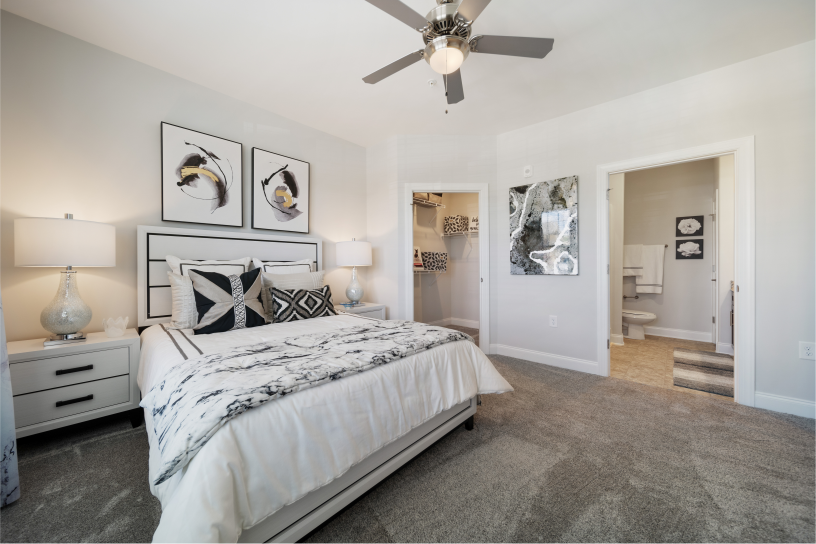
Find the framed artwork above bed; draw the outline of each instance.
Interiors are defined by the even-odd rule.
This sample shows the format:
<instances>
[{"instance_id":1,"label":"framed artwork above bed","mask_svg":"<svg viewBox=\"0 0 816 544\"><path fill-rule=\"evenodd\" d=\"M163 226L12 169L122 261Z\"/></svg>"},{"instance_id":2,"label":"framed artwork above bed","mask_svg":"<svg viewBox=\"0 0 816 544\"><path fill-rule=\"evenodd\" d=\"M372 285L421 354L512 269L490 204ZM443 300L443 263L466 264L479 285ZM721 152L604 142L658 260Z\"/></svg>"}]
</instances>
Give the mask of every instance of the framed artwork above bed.
<instances>
[{"instance_id":1,"label":"framed artwork above bed","mask_svg":"<svg viewBox=\"0 0 816 544\"><path fill-rule=\"evenodd\" d=\"M243 226L242 170L242 144L207 134L163 122L161 126L162 220L239 227Z\"/></svg>"},{"instance_id":2,"label":"framed artwork above bed","mask_svg":"<svg viewBox=\"0 0 816 544\"><path fill-rule=\"evenodd\" d=\"M252 148L252 203L251 228L302 233L309 233L310 163L257 148Z\"/></svg>"}]
</instances>

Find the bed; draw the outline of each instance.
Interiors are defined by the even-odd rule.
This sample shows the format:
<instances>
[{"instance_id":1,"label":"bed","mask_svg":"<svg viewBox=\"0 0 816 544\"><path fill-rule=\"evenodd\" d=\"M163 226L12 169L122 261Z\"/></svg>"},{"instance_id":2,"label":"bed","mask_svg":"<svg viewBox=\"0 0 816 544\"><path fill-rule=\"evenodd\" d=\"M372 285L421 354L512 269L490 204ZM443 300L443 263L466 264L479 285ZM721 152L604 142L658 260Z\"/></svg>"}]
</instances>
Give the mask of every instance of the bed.
<instances>
[{"instance_id":1,"label":"bed","mask_svg":"<svg viewBox=\"0 0 816 544\"><path fill-rule=\"evenodd\" d=\"M463 340L439 345L366 371L285 396L241 414L223 424L185 466L161 483L155 483L162 464L152 414L145 409L145 421L150 447L150 490L160 499L163 512L154 541L297 541L457 426L474 420L478 395L513 390L471 341ZM148 327L143 333L138 381L143 397L178 366L208 355L315 334L338 334L351 328L373 326L370 318L347 314L197 336L190 330L171 330L161 325L170 318L161 282L163 256L171 253L187 259L231 259L247 255L273 260L297 260L311 257L320 268L322 256L320 239L306 237L282 237L138 226L139 325Z\"/></svg>"}]
</instances>

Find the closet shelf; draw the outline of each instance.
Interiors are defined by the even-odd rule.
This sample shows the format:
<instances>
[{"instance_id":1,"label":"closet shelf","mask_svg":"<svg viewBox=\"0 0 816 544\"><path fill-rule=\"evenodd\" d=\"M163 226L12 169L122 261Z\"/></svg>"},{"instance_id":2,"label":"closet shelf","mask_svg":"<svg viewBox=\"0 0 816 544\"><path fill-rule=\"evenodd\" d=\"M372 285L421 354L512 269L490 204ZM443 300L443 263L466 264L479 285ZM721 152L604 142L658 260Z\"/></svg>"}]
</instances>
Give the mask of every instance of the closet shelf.
<instances>
[{"instance_id":1,"label":"closet shelf","mask_svg":"<svg viewBox=\"0 0 816 544\"><path fill-rule=\"evenodd\" d=\"M440 236L445 237L465 236L471 235L472 236L476 235L476 236L480 233L476 232L461 232L457 233L453 233L443 234Z\"/></svg>"},{"instance_id":2,"label":"closet shelf","mask_svg":"<svg viewBox=\"0 0 816 544\"><path fill-rule=\"evenodd\" d=\"M429 273L433 273L440 274L445 273L444 271L428 270L414 270L413 272L416 274Z\"/></svg>"},{"instance_id":3,"label":"closet shelf","mask_svg":"<svg viewBox=\"0 0 816 544\"><path fill-rule=\"evenodd\" d=\"M424 207L439 208L445 208L446 206L442 204L433 202L419 198L413 197L412 205L419 205Z\"/></svg>"}]
</instances>

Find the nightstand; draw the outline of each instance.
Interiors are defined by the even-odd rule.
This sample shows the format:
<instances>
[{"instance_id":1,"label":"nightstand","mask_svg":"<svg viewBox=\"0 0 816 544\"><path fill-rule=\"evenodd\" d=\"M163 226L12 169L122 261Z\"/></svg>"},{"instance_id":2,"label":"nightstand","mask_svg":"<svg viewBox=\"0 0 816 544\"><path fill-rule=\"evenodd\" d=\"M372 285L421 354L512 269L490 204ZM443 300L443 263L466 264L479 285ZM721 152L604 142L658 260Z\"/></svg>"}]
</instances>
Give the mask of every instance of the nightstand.
<instances>
[{"instance_id":1,"label":"nightstand","mask_svg":"<svg viewBox=\"0 0 816 544\"><path fill-rule=\"evenodd\" d=\"M384 320L386 319L386 306L381 304L367 303L367 301L364 305L352 307L345 307L341 305L335 305L335 311L339 313L347 313L356 314L377 319Z\"/></svg>"},{"instance_id":2,"label":"nightstand","mask_svg":"<svg viewBox=\"0 0 816 544\"><path fill-rule=\"evenodd\" d=\"M7 344L8 348L15 417L16 434L18 438L117 413L139 408L140 394L136 381L140 352L140 339L135 329L127 329L122 337L108 338L104 332L90 333L84 342L44 348L42 339L13 342ZM135 411L131 418L135 426L140 422Z\"/></svg>"}]
</instances>

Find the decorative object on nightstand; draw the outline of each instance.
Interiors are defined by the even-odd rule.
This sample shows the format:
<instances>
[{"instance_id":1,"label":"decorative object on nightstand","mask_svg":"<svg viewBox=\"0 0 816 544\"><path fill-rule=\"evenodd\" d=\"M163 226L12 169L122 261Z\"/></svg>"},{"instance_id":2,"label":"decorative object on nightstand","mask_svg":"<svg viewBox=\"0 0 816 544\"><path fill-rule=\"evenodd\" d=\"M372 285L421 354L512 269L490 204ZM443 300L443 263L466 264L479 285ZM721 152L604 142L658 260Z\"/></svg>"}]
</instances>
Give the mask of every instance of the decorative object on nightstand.
<instances>
[{"instance_id":1,"label":"decorative object on nightstand","mask_svg":"<svg viewBox=\"0 0 816 544\"><path fill-rule=\"evenodd\" d=\"M56 296L43 310L40 317L41 326L54 335L45 340L45 346L83 341L86 336L80 331L91 321L92 311L79 296L75 267L115 267L115 228L111 225L88 221L73 220L73 214L65 214L64 219L52 218L22 218L14 220L15 267L65 267Z\"/></svg>"},{"instance_id":2,"label":"decorative object on nightstand","mask_svg":"<svg viewBox=\"0 0 816 544\"><path fill-rule=\"evenodd\" d=\"M18 438L125 411L131 411L131 420L134 426L140 425L143 415L139 406L140 394L136 379L140 353L140 339L135 329L128 329L118 338L108 338L105 332L88 333L85 342L44 347L41 339L13 342L8 343L16 432Z\"/></svg>"},{"instance_id":3,"label":"decorative object on nightstand","mask_svg":"<svg viewBox=\"0 0 816 544\"><path fill-rule=\"evenodd\" d=\"M103 319L103 328L108 338L116 338L122 336L127 328L129 317L119 317L117 318L109 318Z\"/></svg>"},{"instance_id":4,"label":"decorative object on nightstand","mask_svg":"<svg viewBox=\"0 0 816 544\"><path fill-rule=\"evenodd\" d=\"M352 278L346 290L346 297L355 305L359 305L364 293L362 286L357 279L356 266L372 266L372 256L371 243L358 241L354 238L349 242L338 242L336 245L336 258L338 266L353 266Z\"/></svg>"},{"instance_id":5,"label":"decorative object on nightstand","mask_svg":"<svg viewBox=\"0 0 816 544\"><path fill-rule=\"evenodd\" d=\"M15 430L15 424L12 387L7 349L2 303L0 299L0 449L2 453L0 460L0 507L4 507L19 499L20 495L17 446Z\"/></svg>"},{"instance_id":6,"label":"decorative object on nightstand","mask_svg":"<svg viewBox=\"0 0 816 544\"><path fill-rule=\"evenodd\" d=\"M385 320L386 318L386 306L382 304L370 303L360 303L354 306L336 305L335 309L339 314L344 313L354 314L376 319Z\"/></svg>"}]
</instances>

